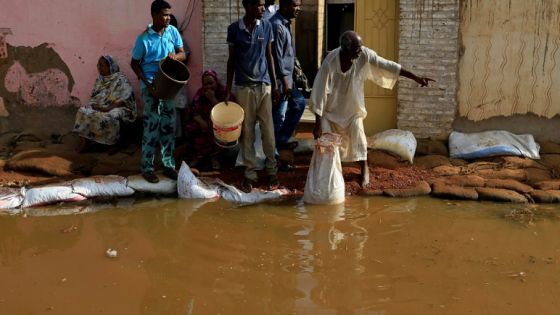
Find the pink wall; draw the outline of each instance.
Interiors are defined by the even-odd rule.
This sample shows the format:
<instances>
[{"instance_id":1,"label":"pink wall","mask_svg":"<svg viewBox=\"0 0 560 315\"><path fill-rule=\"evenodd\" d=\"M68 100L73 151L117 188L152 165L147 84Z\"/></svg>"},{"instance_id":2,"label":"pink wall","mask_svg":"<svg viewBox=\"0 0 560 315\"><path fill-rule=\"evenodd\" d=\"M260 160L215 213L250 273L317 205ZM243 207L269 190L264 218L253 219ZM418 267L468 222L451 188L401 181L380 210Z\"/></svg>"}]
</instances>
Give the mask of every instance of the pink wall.
<instances>
[{"instance_id":1,"label":"pink wall","mask_svg":"<svg viewBox=\"0 0 560 315\"><path fill-rule=\"evenodd\" d=\"M16 1L0 0L2 15L0 22L0 29L7 28L11 31L12 35L5 35L5 42L12 47L36 47L45 43L58 54L69 69L74 85L70 92L61 90L59 85L68 84L60 81L61 71L48 71L28 75L20 65L15 64L9 70L0 85L4 85L4 89L11 93L20 88L23 102L33 101L44 106L65 105L56 103L68 101L69 97L77 98L83 104L87 101L97 74L96 65L99 56L111 53L118 61L122 70L132 81L138 94L138 82L129 65L131 50L136 36L144 30L147 24L151 23L150 8L151 0L97 0L93 1L41 0L22 0ZM199 75L202 70L202 0L168 0L180 25L187 19L191 18L184 32L184 38L192 53L189 64L193 77L188 86L190 97L200 85ZM49 92L32 95L29 87L38 84ZM42 94L48 94L45 100L41 100ZM48 60L39 60L36 62L48 62Z\"/></svg>"}]
</instances>

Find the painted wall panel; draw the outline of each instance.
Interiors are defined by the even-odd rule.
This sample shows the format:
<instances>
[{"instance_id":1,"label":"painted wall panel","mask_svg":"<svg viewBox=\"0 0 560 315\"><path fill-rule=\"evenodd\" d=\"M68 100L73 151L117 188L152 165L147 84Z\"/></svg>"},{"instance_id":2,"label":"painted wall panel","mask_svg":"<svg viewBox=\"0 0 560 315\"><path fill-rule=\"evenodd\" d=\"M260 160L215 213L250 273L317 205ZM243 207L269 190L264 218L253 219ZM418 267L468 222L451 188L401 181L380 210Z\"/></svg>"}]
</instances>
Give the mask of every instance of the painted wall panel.
<instances>
[{"instance_id":1,"label":"painted wall panel","mask_svg":"<svg viewBox=\"0 0 560 315\"><path fill-rule=\"evenodd\" d=\"M513 115L531 113L542 117L551 118L560 112L560 69L560 0L543 0L527 1L521 0L499 1L481 1L467 0L462 2L461 37L464 49L459 66L459 116L475 121L501 116L508 117Z\"/></svg>"},{"instance_id":2,"label":"painted wall panel","mask_svg":"<svg viewBox=\"0 0 560 315\"><path fill-rule=\"evenodd\" d=\"M24 0L18 1L0 0L1 11L0 16L0 98L9 112L14 110L14 101L23 110L28 107L78 106L87 102L97 73L96 64L100 55L111 54L117 59L123 72L128 75L135 87L138 97L138 82L129 65L131 50L137 35L141 33L151 21L150 10L151 0L98 0L94 1ZM192 53L189 64L194 78L198 77L202 71L202 0L168 0L180 24L187 20L183 37L190 48ZM188 84L191 96L200 85L200 80L194 79Z\"/></svg>"}]
</instances>

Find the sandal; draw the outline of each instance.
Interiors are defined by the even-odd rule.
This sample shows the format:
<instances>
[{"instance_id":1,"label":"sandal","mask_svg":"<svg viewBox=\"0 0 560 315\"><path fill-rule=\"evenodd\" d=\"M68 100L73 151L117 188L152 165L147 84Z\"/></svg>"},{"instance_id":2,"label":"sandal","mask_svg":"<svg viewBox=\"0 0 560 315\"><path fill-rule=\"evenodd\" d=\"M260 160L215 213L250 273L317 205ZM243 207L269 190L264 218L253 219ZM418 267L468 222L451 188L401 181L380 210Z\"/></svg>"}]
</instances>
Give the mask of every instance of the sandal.
<instances>
[{"instance_id":1,"label":"sandal","mask_svg":"<svg viewBox=\"0 0 560 315\"><path fill-rule=\"evenodd\" d=\"M240 190L246 193L250 193L252 191L253 187L256 183L256 181L246 178L245 178L241 186Z\"/></svg>"},{"instance_id":2,"label":"sandal","mask_svg":"<svg viewBox=\"0 0 560 315\"><path fill-rule=\"evenodd\" d=\"M150 183L158 183L159 181L159 179L156 174L152 171L148 171L143 173L142 174L142 175L146 181L147 181Z\"/></svg>"},{"instance_id":3,"label":"sandal","mask_svg":"<svg viewBox=\"0 0 560 315\"><path fill-rule=\"evenodd\" d=\"M280 185L278 179L277 175L271 175L269 176L269 180L268 189L270 190L274 190L278 189Z\"/></svg>"}]
</instances>

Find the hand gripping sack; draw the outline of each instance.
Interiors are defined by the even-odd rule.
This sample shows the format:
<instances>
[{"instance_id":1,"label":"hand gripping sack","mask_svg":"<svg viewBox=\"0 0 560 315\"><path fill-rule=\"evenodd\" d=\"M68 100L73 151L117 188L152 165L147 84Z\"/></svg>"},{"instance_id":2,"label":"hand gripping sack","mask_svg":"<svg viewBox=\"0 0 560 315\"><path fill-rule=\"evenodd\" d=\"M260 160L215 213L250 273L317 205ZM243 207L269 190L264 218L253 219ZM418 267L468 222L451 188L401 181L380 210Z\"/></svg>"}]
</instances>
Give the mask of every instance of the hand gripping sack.
<instances>
[{"instance_id":1,"label":"hand gripping sack","mask_svg":"<svg viewBox=\"0 0 560 315\"><path fill-rule=\"evenodd\" d=\"M344 202L345 198L345 187L340 158L339 148L342 138L340 135L332 133L325 133L318 139L316 143L307 177L304 193L304 202L314 204L338 204Z\"/></svg>"}]
</instances>

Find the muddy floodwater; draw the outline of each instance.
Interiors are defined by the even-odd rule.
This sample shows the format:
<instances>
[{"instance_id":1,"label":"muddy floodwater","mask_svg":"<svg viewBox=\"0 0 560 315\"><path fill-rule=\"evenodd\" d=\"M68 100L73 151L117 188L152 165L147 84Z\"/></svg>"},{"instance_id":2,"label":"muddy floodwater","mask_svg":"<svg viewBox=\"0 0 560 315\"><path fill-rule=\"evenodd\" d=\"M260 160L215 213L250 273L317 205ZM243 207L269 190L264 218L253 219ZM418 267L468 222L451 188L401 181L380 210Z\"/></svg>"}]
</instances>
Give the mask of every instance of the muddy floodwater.
<instances>
[{"instance_id":1,"label":"muddy floodwater","mask_svg":"<svg viewBox=\"0 0 560 315\"><path fill-rule=\"evenodd\" d=\"M74 208L68 205L28 210L26 215L0 216L0 314L526 314L557 314L560 308L560 206L507 204L440 200L431 198L393 199L382 197L349 197L345 204L337 206L310 206L294 200L240 207L224 201L207 202L170 199L122 200L118 203ZM106 253L108 249L115 249L117 256L111 259Z\"/></svg>"}]
</instances>

